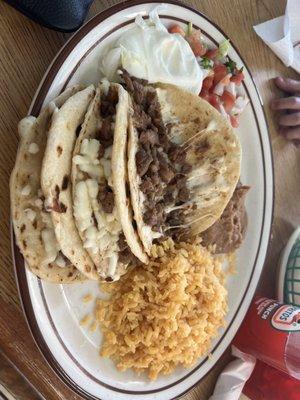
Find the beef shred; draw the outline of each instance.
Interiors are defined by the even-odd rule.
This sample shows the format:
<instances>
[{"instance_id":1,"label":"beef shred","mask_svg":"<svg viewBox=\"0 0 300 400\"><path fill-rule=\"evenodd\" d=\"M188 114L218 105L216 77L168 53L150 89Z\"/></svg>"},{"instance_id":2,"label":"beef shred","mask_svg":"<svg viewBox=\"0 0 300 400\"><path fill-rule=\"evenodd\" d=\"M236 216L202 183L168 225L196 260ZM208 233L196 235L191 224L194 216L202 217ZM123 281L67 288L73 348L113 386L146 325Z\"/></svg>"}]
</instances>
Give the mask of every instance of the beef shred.
<instances>
[{"instance_id":1,"label":"beef shred","mask_svg":"<svg viewBox=\"0 0 300 400\"><path fill-rule=\"evenodd\" d=\"M99 159L103 157L105 149L106 148L112 145L114 136L114 120L116 113L116 106L118 102L118 93L114 87L110 86L107 94L101 97L101 101L99 113L100 113L102 123L99 131L97 137L100 142L99 154L98 155ZM114 195L113 191L108 184L106 180L104 185L100 186L98 194L98 201L102 204L103 210L107 213L112 213L114 208Z\"/></svg>"},{"instance_id":2,"label":"beef shred","mask_svg":"<svg viewBox=\"0 0 300 400\"><path fill-rule=\"evenodd\" d=\"M130 264L128 263L135 264L139 261L137 259L131 251L131 250L126 241L124 234L122 233L119 237L118 241L119 251L118 256L119 254L119 261L124 264Z\"/></svg>"},{"instance_id":3,"label":"beef shred","mask_svg":"<svg viewBox=\"0 0 300 400\"><path fill-rule=\"evenodd\" d=\"M101 119L102 123L100 129L98 133L98 138L101 144L104 148L108 147L113 144L114 130L114 120L116 113L116 106L118 102L118 93L114 87L110 86L107 94L101 97L100 112Z\"/></svg>"},{"instance_id":4,"label":"beef shred","mask_svg":"<svg viewBox=\"0 0 300 400\"><path fill-rule=\"evenodd\" d=\"M100 186L98 194L98 200L101 204L104 211L104 212L109 213L109 214L113 212L114 204L114 194L110 186L106 185L104 186Z\"/></svg>"}]
</instances>

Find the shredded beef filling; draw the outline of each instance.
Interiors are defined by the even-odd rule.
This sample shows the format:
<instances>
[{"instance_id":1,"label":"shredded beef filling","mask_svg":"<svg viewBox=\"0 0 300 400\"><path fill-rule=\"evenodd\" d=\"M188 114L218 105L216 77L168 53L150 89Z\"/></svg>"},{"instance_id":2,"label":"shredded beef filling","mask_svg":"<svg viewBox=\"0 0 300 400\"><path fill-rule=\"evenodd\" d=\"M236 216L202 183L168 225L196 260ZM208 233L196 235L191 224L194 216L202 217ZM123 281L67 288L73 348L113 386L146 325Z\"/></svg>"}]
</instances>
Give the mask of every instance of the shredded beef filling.
<instances>
[{"instance_id":1,"label":"shredded beef filling","mask_svg":"<svg viewBox=\"0 0 300 400\"><path fill-rule=\"evenodd\" d=\"M151 226L154 231L161 231L167 226L176 226L184 224L184 211L181 209L173 211L167 214L165 211L167 205L172 205L179 206L189 200L189 191L187 188L185 174L191 170L191 166L186 162L186 151L171 141L168 136L168 127L165 126L162 118L160 106L155 90L145 86L148 82L130 76L124 69L122 75L125 87L130 94L133 104L133 116L135 126L138 132L139 144L138 150L136 154L136 161L137 171L141 179L140 189L145 196L143 220L147 225ZM176 233L176 229L168 229L165 233L169 236L174 236Z\"/></svg>"},{"instance_id":2,"label":"shredded beef filling","mask_svg":"<svg viewBox=\"0 0 300 400\"><path fill-rule=\"evenodd\" d=\"M138 260L131 251L126 241L124 234L121 234L119 237L118 241L119 251L118 256L119 254L119 261L124 264L135 264L139 261Z\"/></svg>"},{"instance_id":3,"label":"shredded beef filling","mask_svg":"<svg viewBox=\"0 0 300 400\"><path fill-rule=\"evenodd\" d=\"M101 97L100 113L102 122L97 138L100 142L99 159L104 156L105 149L113 144L114 132L114 120L116 113L116 106L118 102L118 93L114 88L110 87L106 96ZM112 214L114 207L114 193L106 180L103 185L100 186L98 194L98 199L105 213ZM124 264L137 263L137 259L131 251L126 241L124 234L122 233L119 237L118 242L119 250L118 254L120 262ZM106 281L113 280L109 276Z\"/></svg>"},{"instance_id":4,"label":"shredded beef filling","mask_svg":"<svg viewBox=\"0 0 300 400\"><path fill-rule=\"evenodd\" d=\"M104 212L109 213L109 214L113 212L114 204L114 194L111 188L107 185L103 186L100 186L98 194L98 200L101 204L104 211Z\"/></svg>"},{"instance_id":5,"label":"shredded beef filling","mask_svg":"<svg viewBox=\"0 0 300 400\"><path fill-rule=\"evenodd\" d=\"M101 97L100 112L102 123L100 130L99 130L97 138L100 142L99 159L103 157L106 148L112 145L113 141L114 133L114 120L116 113L116 106L118 102L118 95L117 91L110 87L107 94ZM112 213L114 208L114 195L112 190L108 184L106 180L104 185L100 186L98 196L98 201L102 204L103 210L107 213Z\"/></svg>"}]
</instances>

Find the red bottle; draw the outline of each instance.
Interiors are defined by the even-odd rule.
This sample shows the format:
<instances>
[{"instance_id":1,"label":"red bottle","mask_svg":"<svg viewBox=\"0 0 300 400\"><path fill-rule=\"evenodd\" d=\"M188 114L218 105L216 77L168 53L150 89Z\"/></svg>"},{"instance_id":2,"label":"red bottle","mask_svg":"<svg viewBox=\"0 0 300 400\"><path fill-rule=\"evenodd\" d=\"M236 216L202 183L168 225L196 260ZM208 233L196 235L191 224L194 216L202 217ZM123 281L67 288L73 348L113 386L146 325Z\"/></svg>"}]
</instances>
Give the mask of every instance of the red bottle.
<instances>
[{"instance_id":1,"label":"red bottle","mask_svg":"<svg viewBox=\"0 0 300 400\"><path fill-rule=\"evenodd\" d=\"M254 299L238 332L232 343L242 351L249 354L271 366L287 373L297 379L300 379L300 308L290 305L284 305L276 301L261 297Z\"/></svg>"},{"instance_id":2,"label":"red bottle","mask_svg":"<svg viewBox=\"0 0 300 400\"><path fill-rule=\"evenodd\" d=\"M300 400L300 381L260 361L257 361L253 372L243 388L243 393L252 400Z\"/></svg>"}]
</instances>

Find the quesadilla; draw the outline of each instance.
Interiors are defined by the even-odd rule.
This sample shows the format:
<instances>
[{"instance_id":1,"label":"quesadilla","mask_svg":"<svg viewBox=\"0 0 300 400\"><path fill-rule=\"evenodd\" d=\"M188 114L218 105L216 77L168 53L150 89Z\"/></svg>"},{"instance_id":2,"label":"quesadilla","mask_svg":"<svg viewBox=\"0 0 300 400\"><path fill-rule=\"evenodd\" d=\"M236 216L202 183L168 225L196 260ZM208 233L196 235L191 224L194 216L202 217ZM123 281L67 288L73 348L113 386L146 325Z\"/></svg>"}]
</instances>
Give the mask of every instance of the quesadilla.
<instances>
[{"instance_id":1,"label":"quesadilla","mask_svg":"<svg viewBox=\"0 0 300 400\"><path fill-rule=\"evenodd\" d=\"M139 262L147 262L147 258L133 224L133 219L129 195L126 191L127 179L127 135L129 96L121 85L105 81L96 90L96 94L89 107L73 153L72 176L72 184L75 222L84 247L93 261L101 278L110 281L117 280L126 270L129 265L135 265Z\"/></svg>"},{"instance_id":2,"label":"quesadilla","mask_svg":"<svg viewBox=\"0 0 300 400\"><path fill-rule=\"evenodd\" d=\"M73 208L71 182L71 171L72 155L75 142L89 105L95 94L95 90L93 84L83 90L79 91L67 100L60 109L56 110L53 115L48 135L48 139L43 160L41 175L41 184L44 195L46 199L45 202L46 209L50 212L55 232L56 239L64 255L71 261L73 265L87 277L95 280L99 279L94 263L85 249L76 227L73 212Z\"/></svg>"},{"instance_id":3,"label":"quesadilla","mask_svg":"<svg viewBox=\"0 0 300 400\"><path fill-rule=\"evenodd\" d=\"M131 78L125 70L122 74L125 87L130 94L131 104L129 114L128 171L132 204L139 234L147 254L151 255L152 245L165 240L170 237L177 240L187 240L194 237L211 226L221 215L232 195L240 176L241 148L239 141L228 121L203 99L175 86L162 84L151 86L145 81Z\"/></svg>"},{"instance_id":4,"label":"quesadilla","mask_svg":"<svg viewBox=\"0 0 300 400\"><path fill-rule=\"evenodd\" d=\"M42 162L47 140L48 131L54 111L58 109L73 95L82 88L77 86L68 89L44 108L38 117L29 116L20 121L18 127L20 142L15 165L10 181L12 222L17 243L29 270L40 278L50 282L59 283L66 283L85 279L83 275L74 267L62 251L56 239L50 214L45 209L45 200L40 183Z\"/></svg>"}]
</instances>

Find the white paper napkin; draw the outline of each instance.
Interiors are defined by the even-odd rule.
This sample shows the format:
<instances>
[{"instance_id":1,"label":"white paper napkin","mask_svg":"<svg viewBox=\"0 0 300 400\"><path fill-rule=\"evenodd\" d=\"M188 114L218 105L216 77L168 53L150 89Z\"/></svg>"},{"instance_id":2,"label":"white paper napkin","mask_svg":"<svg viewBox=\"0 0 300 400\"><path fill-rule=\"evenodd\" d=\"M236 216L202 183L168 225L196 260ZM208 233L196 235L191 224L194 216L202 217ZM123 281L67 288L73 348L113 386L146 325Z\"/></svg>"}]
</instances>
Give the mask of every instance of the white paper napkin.
<instances>
[{"instance_id":1,"label":"white paper napkin","mask_svg":"<svg viewBox=\"0 0 300 400\"><path fill-rule=\"evenodd\" d=\"M287 0L285 15L268 21L253 27L255 31L261 38L281 60L286 66L290 66L300 74L300 0Z\"/></svg>"},{"instance_id":2,"label":"white paper napkin","mask_svg":"<svg viewBox=\"0 0 300 400\"><path fill-rule=\"evenodd\" d=\"M234 346L232 346L232 354L237 358L228 364L223 371L219 376L215 387L213 395L208 400L238 400L242 392L244 386L246 382L249 378L252 373L255 366L256 360L253 356L246 354L242 352Z\"/></svg>"}]
</instances>

